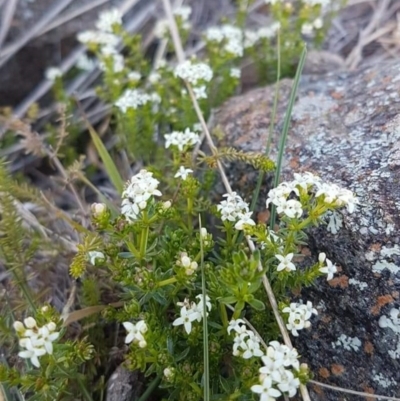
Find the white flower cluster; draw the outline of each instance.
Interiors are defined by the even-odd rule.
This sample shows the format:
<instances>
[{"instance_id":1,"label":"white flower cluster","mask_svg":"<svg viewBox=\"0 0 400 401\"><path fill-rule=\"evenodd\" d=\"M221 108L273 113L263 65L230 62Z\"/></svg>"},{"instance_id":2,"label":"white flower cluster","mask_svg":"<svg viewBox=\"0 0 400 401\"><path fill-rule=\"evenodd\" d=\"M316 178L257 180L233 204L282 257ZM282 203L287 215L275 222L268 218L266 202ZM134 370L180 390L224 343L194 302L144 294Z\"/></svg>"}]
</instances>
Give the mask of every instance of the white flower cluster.
<instances>
[{"instance_id":1,"label":"white flower cluster","mask_svg":"<svg viewBox=\"0 0 400 401\"><path fill-rule=\"evenodd\" d=\"M322 18L318 17L318 18L313 21L315 22L309 23L307 22L302 25L301 29L301 33L306 36L310 36L313 34L315 29L318 30L322 28L323 26L323 22Z\"/></svg>"},{"instance_id":2,"label":"white flower cluster","mask_svg":"<svg viewBox=\"0 0 400 401\"><path fill-rule=\"evenodd\" d=\"M289 307L283 308L282 312L288 314L288 322L286 325L287 329L290 330L293 336L298 336L298 330L301 330L305 328L310 328L311 324L309 320L313 314L316 315L318 314L317 309L313 308L312 303L308 300L307 304L299 303L291 303Z\"/></svg>"},{"instance_id":3,"label":"white flower cluster","mask_svg":"<svg viewBox=\"0 0 400 401\"><path fill-rule=\"evenodd\" d=\"M206 90L206 86L202 83L211 81L213 75L213 71L207 64L203 63L195 63L189 60L187 60L177 66L174 72L175 77L178 77L188 82L193 85L193 90L197 99L202 99L207 98Z\"/></svg>"},{"instance_id":4,"label":"white flower cluster","mask_svg":"<svg viewBox=\"0 0 400 401\"><path fill-rule=\"evenodd\" d=\"M104 61L111 59L113 71L116 72L122 72L125 66L125 61L123 56L118 51L117 47L120 40L118 36L114 34L114 26L122 26L122 15L119 10L114 9L104 11L100 14L96 23L96 28L99 30L91 30L82 32L77 35L77 40L86 45L97 45L100 47L100 51L103 57L99 64L100 69L104 71L107 69L107 63Z\"/></svg>"},{"instance_id":5,"label":"white flower cluster","mask_svg":"<svg viewBox=\"0 0 400 401\"><path fill-rule=\"evenodd\" d=\"M199 299L198 303L192 302L185 298L184 302L178 302L177 305L181 306L180 317L173 321L173 326L178 326L183 325L187 334L190 334L192 329L192 324L196 319L199 323L203 317L203 311L204 307L203 302L203 294L196 295L196 299ZM209 312L211 308L210 298L206 295L206 306Z\"/></svg>"},{"instance_id":6,"label":"white flower cluster","mask_svg":"<svg viewBox=\"0 0 400 401\"><path fill-rule=\"evenodd\" d=\"M186 252L182 252L180 255L179 259L177 260L176 265L179 266L183 267L185 270L185 274L189 276L192 275L197 270L198 266L197 262L191 260L191 259L187 254Z\"/></svg>"},{"instance_id":7,"label":"white flower cluster","mask_svg":"<svg viewBox=\"0 0 400 401\"><path fill-rule=\"evenodd\" d=\"M220 44L224 41L223 50L230 53L236 57L242 57L244 52L243 45L243 35L242 30L232 25L228 24L225 24L219 27L212 27L206 30L205 35L206 40L211 42L215 42Z\"/></svg>"},{"instance_id":8,"label":"white flower cluster","mask_svg":"<svg viewBox=\"0 0 400 401\"><path fill-rule=\"evenodd\" d=\"M141 320L134 324L130 322L123 322L123 326L124 326L128 333L125 340L125 343L128 344L132 342L137 343L140 348L144 348L148 345L144 337L144 335L148 330L148 328L144 320Z\"/></svg>"},{"instance_id":9,"label":"white flower cluster","mask_svg":"<svg viewBox=\"0 0 400 401\"><path fill-rule=\"evenodd\" d=\"M355 209L358 200L351 191L341 188L335 184L326 183L322 182L320 178L308 172L301 174L294 174L295 179L290 182L283 182L276 188L269 191L266 205L268 209L270 203L274 204L277 208L277 214L284 214L290 218L300 218L303 213L302 205L298 200L292 199L288 199L289 195L293 193L297 196L300 196L300 191L307 191L314 190L316 198L323 197L323 202L327 205L337 207L347 206L348 213L352 213Z\"/></svg>"},{"instance_id":10,"label":"white flower cluster","mask_svg":"<svg viewBox=\"0 0 400 401\"><path fill-rule=\"evenodd\" d=\"M127 220L132 221L136 220L141 210L146 209L148 200L153 196L160 196L163 194L157 189L159 182L157 179L153 178L153 173L147 171L143 169L137 174L130 179L122 194L122 201L121 212Z\"/></svg>"},{"instance_id":11,"label":"white flower cluster","mask_svg":"<svg viewBox=\"0 0 400 401\"><path fill-rule=\"evenodd\" d=\"M334 274L338 271L336 267L330 260L326 258L326 254L324 253L320 253L319 256L319 262L320 266L319 271L322 273L327 274L327 281L331 280L332 279ZM325 264L326 262L326 266L322 266Z\"/></svg>"},{"instance_id":12,"label":"white flower cluster","mask_svg":"<svg viewBox=\"0 0 400 401\"><path fill-rule=\"evenodd\" d=\"M152 103L157 104L161 102L160 97L155 93L147 94L142 91L135 89L127 89L116 102L115 104L124 114L129 109L136 109L148 103Z\"/></svg>"},{"instance_id":13,"label":"white flower cluster","mask_svg":"<svg viewBox=\"0 0 400 401\"><path fill-rule=\"evenodd\" d=\"M36 367L40 367L40 363L38 357L48 354L53 354L53 342L59 338L60 333L56 331L57 326L54 322L50 322L39 328L36 321L33 317L29 317L24 319L24 323L19 321L15 321L13 326L16 331L19 338L19 345L25 349L18 354L21 358L30 359L31 363Z\"/></svg>"},{"instance_id":14,"label":"white flower cluster","mask_svg":"<svg viewBox=\"0 0 400 401\"><path fill-rule=\"evenodd\" d=\"M121 26L122 24L122 15L119 10L115 9L112 9L101 12L96 23L96 27L99 31L112 33L113 31L113 27L116 25Z\"/></svg>"},{"instance_id":15,"label":"white flower cluster","mask_svg":"<svg viewBox=\"0 0 400 401\"><path fill-rule=\"evenodd\" d=\"M223 196L226 200L221 201L219 205L217 206L217 210L221 212L221 217L222 221L227 221L236 222L235 229L239 230L243 230L245 225L249 225L254 226L255 222L251 218L252 213L249 209L248 205L235 191L230 194L224 194Z\"/></svg>"},{"instance_id":16,"label":"white flower cluster","mask_svg":"<svg viewBox=\"0 0 400 401\"><path fill-rule=\"evenodd\" d=\"M193 146L201 141L199 135L192 131L187 127L184 132L175 131L170 134L165 135L166 142L165 143L165 147L168 148L171 146L175 146L178 147L179 151L183 151L185 147Z\"/></svg>"},{"instance_id":17,"label":"white flower cluster","mask_svg":"<svg viewBox=\"0 0 400 401\"><path fill-rule=\"evenodd\" d=\"M245 359L248 359L252 357L260 357L264 355L264 352L260 348L260 339L256 336L252 330L248 330L245 323L241 318L236 320L230 320L227 330L229 335L234 330L235 336L233 346L233 356L240 356Z\"/></svg>"},{"instance_id":18,"label":"white flower cluster","mask_svg":"<svg viewBox=\"0 0 400 401\"><path fill-rule=\"evenodd\" d=\"M303 3L308 5L312 7L317 5L321 5L322 7L326 7L330 5L331 1L332 0L302 0Z\"/></svg>"},{"instance_id":19,"label":"white flower cluster","mask_svg":"<svg viewBox=\"0 0 400 401\"><path fill-rule=\"evenodd\" d=\"M292 349L273 340L268 348L266 355L261 357L264 366L259 369L260 374L259 379L260 384L253 385L251 388L252 391L260 395L260 401L274 401L283 394L287 394L289 397L293 397L296 393L300 385L299 379L295 377L292 370L298 371L300 368L296 349Z\"/></svg>"},{"instance_id":20,"label":"white flower cluster","mask_svg":"<svg viewBox=\"0 0 400 401\"><path fill-rule=\"evenodd\" d=\"M76 67L84 71L89 71L93 70L96 65L97 64L95 60L87 56L86 54L82 54L77 60L76 65Z\"/></svg>"}]
</instances>

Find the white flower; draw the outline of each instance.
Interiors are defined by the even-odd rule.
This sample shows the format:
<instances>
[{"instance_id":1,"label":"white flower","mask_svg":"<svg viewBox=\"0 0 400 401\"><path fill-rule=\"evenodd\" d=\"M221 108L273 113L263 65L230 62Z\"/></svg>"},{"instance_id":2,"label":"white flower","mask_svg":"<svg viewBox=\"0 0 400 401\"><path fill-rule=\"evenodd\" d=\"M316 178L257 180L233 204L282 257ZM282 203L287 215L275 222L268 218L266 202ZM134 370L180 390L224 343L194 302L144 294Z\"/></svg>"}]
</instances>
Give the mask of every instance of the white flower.
<instances>
[{"instance_id":1,"label":"white flower","mask_svg":"<svg viewBox=\"0 0 400 401\"><path fill-rule=\"evenodd\" d=\"M229 53L235 57L239 57L243 56L244 49L243 48L243 35L242 30L232 25L226 24L221 26L209 28L205 33L206 40L219 43L224 42L221 49Z\"/></svg>"},{"instance_id":2,"label":"white flower","mask_svg":"<svg viewBox=\"0 0 400 401\"><path fill-rule=\"evenodd\" d=\"M254 226L255 224L254 220L250 217L252 214L251 210L250 212L242 213L239 217L239 219L235 225L235 229L239 230L243 230L245 225L249 225Z\"/></svg>"},{"instance_id":3,"label":"white flower","mask_svg":"<svg viewBox=\"0 0 400 401\"><path fill-rule=\"evenodd\" d=\"M109 48L117 46L120 40L119 37L111 33L96 31L85 31L78 34L77 37L78 41L86 45L93 44L107 47Z\"/></svg>"},{"instance_id":4,"label":"white flower","mask_svg":"<svg viewBox=\"0 0 400 401\"><path fill-rule=\"evenodd\" d=\"M322 273L327 274L327 281L331 280L333 277L333 276L337 271L337 270L336 266L332 264L332 263L329 259L325 259L326 265L326 266L319 268L319 271Z\"/></svg>"},{"instance_id":5,"label":"white flower","mask_svg":"<svg viewBox=\"0 0 400 401\"><path fill-rule=\"evenodd\" d=\"M175 373L175 369L172 367L168 367L164 369L163 373L165 377L167 380L171 380L174 377Z\"/></svg>"},{"instance_id":6,"label":"white flower","mask_svg":"<svg viewBox=\"0 0 400 401\"><path fill-rule=\"evenodd\" d=\"M233 192L230 194L224 194L223 196L226 200L221 201L219 205L217 206L217 210L221 212L221 218L223 222L227 220L232 222L236 222L241 219L248 220L251 214L249 214L249 207L247 203L243 201L243 200L240 196L235 193L237 192Z\"/></svg>"},{"instance_id":7,"label":"white flower","mask_svg":"<svg viewBox=\"0 0 400 401\"><path fill-rule=\"evenodd\" d=\"M277 271L283 271L281 270L290 271L295 271L296 269L295 265L291 262L292 259L294 255L293 253L290 253L285 256L279 255L275 255L275 256L280 262L277 268Z\"/></svg>"},{"instance_id":8,"label":"white flower","mask_svg":"<svg viewBox=\"0 0 400 401\"><path fill-rule=\"evenodd\" d=\"M196 98L197 99L207 99L206 87L207 86L203 85L199 87L193 87L193 91Z\"/></svg>"},{"instance_id":9,"label":"white flower","mask_svg":"<svg viewBox=\"0 0 400 401\"><path fill-rule=\"evenodd\" d=\"M299 186L303 188L304 190L308 190L308 188L318 184L320 183L320 178L309 172L306 172L302 174L294 173L294 181L293 181L295 186Z\"/></svg>"},{"instance_id":10,"label":"white flower","mask_svg":"<svg viewBox=\"0 0 400 401\"><path fill-rule=\"evenodd\" d=\"M198 315L197 321L198 319L199 323L204 316L203 298L203 296L204 295L200 294L196 296L196 299L199 299L199 302L194 306L193 310L198 313L199 317ZM211 312L212 306L210 301L210 297L206 295L206 309Z\"/></svg>"},{"instance_id":11,"label":"white flower","mask_svg":"<svg viewBox=\"0 0 400 401\"><path fill-rule=\"evenodd\" d=\"M154 102L158 103L159 98L155 98L154 94L149 95L137 89L127 89L116 102L115 105L117 107L124 113L130 108L135 109L140 108L138 107L148 104L146 103Z\"/></svg>"},{"instance_id":12,"label":"white flower","mask_svg":"<svg viewBox=\"0 0 400 401\"><path fill-rule=\"evenodd\" d=\"M260 401L275 401L275 399L281 395L280 391L272 387L272 381L271 377L265 377L261 383L262 384L254 385L251 387L251 391L260 395Z\"/></svg>"},{"instance_id":13,"label":"white flower","mask_svg":"<svg viewBox=\"0 0 400 401\"><path fill-rule=\"evenodd\" d=\"M312 24L308 23L304 23L301 28L301 32L303 35L310 36L313 32L314 28Z\"/></svg>"},{"instance_id":14,"label":"white flower","mask_svg":"<svg viewBox=\"0 0 400 401\"><path fill-rule=\"evenodd\" d=\"M289 199L291 200L286 201L283 209L283 213L290 217L290 218L301 217L301 216L303 212L301 203L298 201L293 199Z\"/></svg>"},{"instance_id":15,"label":"white flower","mask_svg":"<svg viewBox=\"0 0 400 401\"><path fill-rule=\"evenodd\" d=\"M180 7L175 9L172 13L176 16L180 16L181 17L183 21L187 21L189 18L191 14L192 10L190 6L180 6Z\"/></svg>"},{"instance_id":16,"label":"white flower","mask_svg":"<svg viewBox=\"0 0 400 401\"><path fill-rule=\"evenodd\" d=\"M20 351L18 355L22 358L30 359L32 364L36 367L40 367L40 363L38 357L47 354L53 354L53 342L58 339L60 333L55 331L57 327L54 322L50 322L39 328L34 318L29 317L24 320L24 325L18 321L14 323L14 327L19 337L19 345L26 350Z\"/></svg>"},{"instance_id":17,"label":"white flower","mask_svg":"<svg viewBox=\"0 0 400 401\"><path fill-rule=\"evenodd\" d=\"M116 25L122 25L122 16L121 12L117 9L110 9L112 10L108 10L101 12L96 23L96 27L101 31L106 32L112 32L113 30L113 26Z\"/></svg>"},{"instance_id":18,"label":"white flower","mask_svg":"<svg viewBox=\"0 0 400 401\"><path fill-rule=\"evenodd\" d=\"M147 333L148 328L144 320L141 320L134 324L130 322L123 322L123 327L127 330L128 334L125 340L126 345L132 342L133 342L138 344L140 348L144 348L146 346L146 342L144 337L143 334Z\"/></svg>"},{"instance_id":19,"label":"white flower","mask_svg":"<svg viewBox=\"0 0 400 401\"><path fill-rule=\"evenodd\" d=\"M264 355L263 351L260 349L260 345L258 340L256 339L258 338L254 336L253 338L249 338L245 341L242 343L241 347L244 352L243 351L242 358L244 359L248 359L255 356L256 357L260 357Z\"/></svg>"},{"instance_id":20,"label":"white flower","mask_svg":"<svg viewBox=\"0 0 400 401\"><path fill-rule=\"evenodd\" d=\"M46 79L54 82L58 77L62 77L63 74L60 68L56 67L50 67L46 69L45 74Z\"/></svg>"},{"instance_id":21,"label":"white flower","mask_svg":"<svg viewBox=\"0 0 400 401\"><path fill-rule=\"evenodd\" d=\"M131 81L135 82L140 80L141 79L141 75L140 73L136 71L133 71L128 73L128 79Z\"/></svg>"},{"instance_id":22,"label":"white flower","mask_svg":"<svg viewBox=\"0 0 400 401\"><path fill-rule=\"evenodd\" d=\"M290 396L288 397L293 397L296 393L300 385L300 383L299 379L294 377L293 373L289 370L284 369L284 373L281 377L281 381L277 384L279 389L282 393L286 393Z\"/></svg>"},{"instance_id":23,"label":"white flower","mask_svg":"<svg viewBox=\"0 0 400 401\"><path fill-rule=\"evenodd\" d=\"M161 79L161 75L157 72L152 72L148 77L148 81L152 84L154 85L155 84Z\"/></svg>"},{"instance_id":24,"label":"white flower","mask_svg":"<svg viewBox=\"0 0 400 401\"><path fill-rule=\"evenodd\" d=\"M181 309L180 313L180 317L175 320L174 319L173 326L185 325L184 326L185 330L187 334L191 334L190 333L192 329L192 322L198 318L198 314L191 309L186 309L188 308L184 305Z\"/></svg>"},{"instance_id":25,"label":"white flower","mask_svg":"<svg viewBox=\"0 0 400 401\"><path fill-rule=\"evenodd\" d=\"M88 253L88 257L91 264L95 266L97 259L100 263L105 260L105 257L103 253L98 251L89 251Z\"/></svg>"},{"instance_id":26,"label":"white flower","mask_svg":"<svg viewBox=\"0 0 400 401\"><path fill-rule=\"evenodd\" d=\"M59 332L55 332L55 325L52 321L50 323L44 326L39 329L39 335L42 341L43 341L43 345L45 349L48 354L52 354L53 352L53 345L52 343L59 338L60 333Z\"/></svg>"},{"instance_id":27,"label":"white flower","mask_svg":"<svg viewBox=\"0 0 400 401\"><path fill-rule=\"evenodd\" d=\"M187 60L177 66L174 72L175 76L187 81L193 85L197 85L199 81L204 81L208 82L213 78L213 73L211 69L207 64L203 63L193 63L189 60Z\"/></svg>"},{"instance_id":28,"label":"white flower","mask_svg":"<svg viewBox=\"0 0 400 401\"><path fill-rule=\"evenodd\" d=\"M43 348L34 346L31 339L30 338L26 338L23 344L24 344L24 348L27 350L21 351L17 354L22 358L26 359L30 359L31 363L36 367L40 368L40 363L38 357L46 354L46 350Z\"/></svg>"},{"instance_id":29,"label":"white flower","mask_svg":"<svg viewBox=\"0 0 400 401\"><path fill-rule=\"evenodd\" d=\"M317 315L318 314L316 309L312 307L312 303L308 300L307 304L299 303L291 303L289 307L285 307L281 312L289 314L288 318L288 322L286 325L287 329L291 331L294 336L298 336L298 330L305 328L310 327L311 324L309 320L313 314Z\"/></svg>"},{"instance_id":30,"label":"white flower","mask_svg":"<svg viewBox=\"0 0 400 401\"><path fill-rule=\"evenodd\" d=\"M230 334L232 330L239 334L247 333L247 329L245 325L245 323L243 319L232 319L229 323L227 329L228 334Z\"/></svg>"},{"instance_id":31,"label":"white flower","mask_svg":"<svg viewBox=\"0 0 400 401\"><path fill-rule=\"evenodd\" d=\"M186 252L182 252L176 264L180 266L184 267L186 276L187 275L191 275L197 270L198 266L197 262L191 260L190 256L189 258Z\"/></svg>"},{"instance_id":32,"label":"white flower","mask_svg":"<svg viewBox=\"0 0 400 401\"><path fill-rule=\"evenodd\" d=\"M171 146L177 146L181 153L186 147L193 146L200 141L199 135L192 131L187 127L184 132L175 131L170 134L165 135L166 142L165 143L165 147L168 148Z\"/></svg>"},{"instance_id":33,"label":"white flower","mask_svg":"<svg viewBox=\"0 0 400 401\"><path fill-rule=\"evenodd\" d=\"M313 23L313 27L316 29L321 29L323 26L323 22L322 18L317 18Z\"/></svg>"},{"instance_id":34,"label":"white flower","mask_svg":"<svg viewBox=\"0 0 400 401\"><path fill-rule=\"evenodd\" d=\"M139 212L147 207L147 201L153 196L162 196L161 192L157 189L159 181L151 176L154 174L143 169L139 173L132 177L128 182L122 194L122 199L121 212L128 220L132 221L137 219Z\"/></svg>"},{"instance_id":35,"label":"white flower","mask_svg":"<svg viewBox=\"0 0 400 401\"><path fill-rule=\"evenodd\" d=\"M187 169L183 166L180 166L179 170L178 171L174 176L176 178L182 178L182 180L186 180L186 179L190 173L193 173L193 170L191 169Z\"/></svg>"},{"instance_id":36,"label":"white flower","mask_svg":"<svg viewBox=\"0 0 400 401\"><path fill-rule=\"evenodd\" d=\"M76 67L82 70L86 71L90 71L94 69L96 65L96 61L94 59L90 58L85 54L82 54L78 59L76 63Z\"/></svg>"},{"instance_id":37,"label":"white flower","mask_svg":"<svg viewBox=\"0 0 400 401\"><path fill-rule=\"evenodd\" d=\"M111 63L112 71L116 73L123 71L123 70L125 66L125 62L124 58L121 54L117 53L113 53L115 54L106 54L104 55L108 58L106 59L111 59L112 65ZM100 60L99 67L102 71L107 71L107 66L106 62Z\"/></svg>"},{"instance_id":38,"label":"white flower","mask_svg":"<svg viewBox=\"0 0 400 401\"><path fill-rule=\"evenodd\" d=\"M233 78L235 78L240 79L241 75L241 70L238 68L231 68L230 72L230 76Z\"/></svg>"}]
</instances>

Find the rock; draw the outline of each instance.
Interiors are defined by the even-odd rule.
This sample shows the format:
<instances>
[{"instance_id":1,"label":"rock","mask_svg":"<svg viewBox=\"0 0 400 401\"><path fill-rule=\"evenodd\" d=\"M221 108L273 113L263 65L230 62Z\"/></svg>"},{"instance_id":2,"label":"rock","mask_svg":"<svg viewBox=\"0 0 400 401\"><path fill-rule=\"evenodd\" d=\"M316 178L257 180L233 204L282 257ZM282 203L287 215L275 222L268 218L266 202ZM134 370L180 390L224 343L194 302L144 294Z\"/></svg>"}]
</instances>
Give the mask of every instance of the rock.
<instances>
[{"instance_id":1,"label":"rock","mask_svg":"<svg viewBox=\"0 0 400 401\"><path fill-rule=\"evenodd\" d=\"M326 226L309 231L309 245L315 260L319 252L325 252L329 259L337 263L339 272L331 282L320 279L315 287L302 290L302 298L313 302L319 310L319 316L313 321L312 328L292 340L302 356L301 360L308 363L317 381L354 390L400 398L400 303L399 299L400 283L400 61L366 67L359 71L303 76L293 112L284 165L283 179L292 179L294 172L311 171L327 181L336 183L355 192L360 201L359 209L351 216L345 212L338 217L343 220L342 226L336 234L328 231ZM270 86L252 91L229 101L215 114L215 121L225 134L219 145L232 146L242 150L262 152L265 147L270 121L271 110L276 87ZM257 174L249 168L235 164L226 169L235 190L249 199L254 188ZM278 135L281 130L292 82L284 79L279 86L280 100L277 113L274 143L278 143ZM366 398L332 391L310 384L312 400L365 400ZM265 201L269 186L264 184L260 198L259 211L265 210ZM277 147L272 150L272 158L276 160Z\"/></svg>"},{"instance_id":2,"label":"rock","mask_svg":"<svg viewBox=\"0 0 400 401\"><path fill-rule=\"evenodd\" d=\"M107 389L105 401L131 401L136 400L139 398L143 385L138 379L139 375L137 372L133 372L129 371L124 367L121 364L110 377L107 383Z\"/></svg>"}]
</instances>

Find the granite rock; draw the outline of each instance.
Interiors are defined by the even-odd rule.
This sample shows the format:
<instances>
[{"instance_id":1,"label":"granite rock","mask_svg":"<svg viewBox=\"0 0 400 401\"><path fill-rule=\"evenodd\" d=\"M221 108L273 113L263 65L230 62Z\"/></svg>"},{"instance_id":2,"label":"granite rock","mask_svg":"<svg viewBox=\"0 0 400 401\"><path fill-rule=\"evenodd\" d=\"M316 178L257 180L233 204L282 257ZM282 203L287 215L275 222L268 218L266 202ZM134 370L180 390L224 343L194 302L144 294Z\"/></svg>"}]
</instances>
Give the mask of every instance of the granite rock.
<instances>
[{"instance_id":1,"label":"granite rock","mask_svg":"<svg viewBox=\"0 0 400 401\"><path fill-rule=\"evenodd\" d=\"M320 279L315 287L302 290L301 298L311 300L319 312L310 330L293 339L303 361L309 364L316 380L329 384L359 391L395 397L400 397L400 123L400 61L393 61L386 64L381 63L350 72L332 72L325 75L303 75L292 117L285 157L283 179L292 179L293 172L311 171L327 181L336 183L354 191L361 201L358 210L350 216L345 212L334 216L343 226L337 231L324 226L309 231L309 248L314 262L319 252L325 252L329 259L337 263L339 272L331 282ZM276 86L270 86L252 91L229 101L215 113L215 121L224 134L219 146L232 146L242 150L260 152L264 150L269 128L271 112ZM241 164L228 165L227 171L235 190L249 200L255 185L257 173ZM279 102L275 124L274 143L278 143L277 139L281 130L292 84L292 80L282 80L279 85ZM310 384L312 400L365 400L366 398L332 391ZM260 214L265 216L265 201L271 180L267 178L263 186L258 207ZM273 160L277 153L276 145L271 154Z\"/></svg>"}]
</instances>

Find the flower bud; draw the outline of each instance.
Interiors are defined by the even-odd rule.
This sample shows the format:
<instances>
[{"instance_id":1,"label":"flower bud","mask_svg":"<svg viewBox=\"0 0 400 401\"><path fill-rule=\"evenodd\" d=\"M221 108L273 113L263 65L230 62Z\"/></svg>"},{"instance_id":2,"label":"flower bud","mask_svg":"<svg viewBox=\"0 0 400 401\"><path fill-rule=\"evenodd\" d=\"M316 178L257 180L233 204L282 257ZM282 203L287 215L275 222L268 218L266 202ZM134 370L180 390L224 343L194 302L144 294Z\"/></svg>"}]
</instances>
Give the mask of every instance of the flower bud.
<instances>
[{"instance_id":1,"label":"flower bud","mask_svg":"<svg viewBox=\"0 0 400 401\"><path fill-rule=\"evenodd\" d=\"M208 233L207 234L207 229L203 227L201 229L201 236L203 239L206 238Z\"/></svg>"},{"instance_id":2,"label":"flower bud","mask_svg":"<svg viewBox=\"0 0 400 401\"><path fill-rule=\"evenodd\" d=\"M31 329L36 328L37 326L36 320L32 317L27 317L29 318L24 319L24 323L26 327L26 328Z\"/></svg>"},{"instance_id":3,"label":"flower bud","mask_svg":"<svg viewBox=\"0 0 400 401\"><path fill-rule=\"evenodd\" d=\"M57 327L55 323L53 322L49 322L47 325L48 330L51 332L55 331Z\"/></svg>"},{"instance_id":4,"label":"flower bud","mask_svg":"<svg viewBox=\"0 0 400 401\"><path fill-rule=\"evenodd\" d=\"M44 305L41 309L41 311L44 313L48 312L49 308L46 304L45 307Z\"/></svg>"},{"instance_id":5,"label":"flower bud","mask_svg":"<svg viewBox=\"0 0 400 401\"><path fill-rule=\"evenodd\" d=\"M171 380L173 377L175 373L175 369L171 367L172 368L169 367L165 368L163 372L166 379Z\"/></svg>"},{"instance_id":6,"label":"flower bud","mask_svg":"<svg viewBox=\"0 0 400 401\"><path fill-rule=\"evenodd\" d=\"M324 253L320 253L318 258L320 263L322 264L325 260L326 258L326 254Z\"/></svg>"},{"instance_id":7,"label":"flower bud","mask_svg":"<svg viewBox=\"0 0 400 401\"><path fill-rule=\"evenodd\" d=\"M107 209L106 205L103 203L93 203L91 206L91 212L92 212L94 217L100 217Z\"/></svg>"},{"instance_id":8,"label":"flower bud","mask_svg":"<svg viewBox=\"0 0 400 401\"><path fill-rule=\"evenodd\" d=\"M22 322L18 321L15 321L13 325L14 328L17 333L23 333L25 331L25 327Z\"/></svg>"},{"instance_id":9,"label":"flower bud","mask_svg":"<svg viewBox=\"0 0 400 401\"><path fill-rule=\"evenodd\" d=\"M172 204L171 201L167 201L163 202L162 206L164 210L166 210L170 208Z\"/></svg>"}]
</instances>

